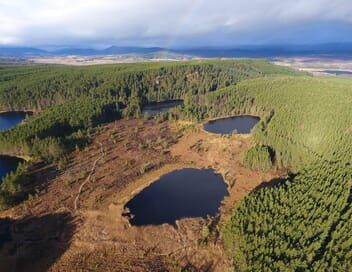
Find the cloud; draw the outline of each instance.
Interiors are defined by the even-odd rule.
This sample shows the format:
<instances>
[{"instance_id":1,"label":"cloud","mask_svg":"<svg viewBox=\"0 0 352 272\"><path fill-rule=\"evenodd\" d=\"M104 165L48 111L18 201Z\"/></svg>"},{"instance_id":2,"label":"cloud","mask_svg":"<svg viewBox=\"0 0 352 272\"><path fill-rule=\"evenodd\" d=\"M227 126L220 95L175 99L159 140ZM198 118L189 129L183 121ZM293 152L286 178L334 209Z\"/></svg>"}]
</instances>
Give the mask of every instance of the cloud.
<instances>
[{"instance_id":1,"label":"cloud","mask_svg":"<svg viewBox=\"0 0 352 272\"><path fill-rule=\"evenodd\" d=\"M318 25L329 27L320 28L318 32L312 33L312 40L329 39L331 33L334 39L345 39L352 36L352 2L348 0L221 0L214 1L196 0L61 0L0 0L0 44L45 45L107 45L111 44L156 45L166 46L204 44L233 44L251 42L255 43L262 42L288 41L294 39L299 41L301 32L305 39L311 35L307 31L316 31ZM344 29L340 36L335 34L339 29Z\"/></svg>"}]
</instances>

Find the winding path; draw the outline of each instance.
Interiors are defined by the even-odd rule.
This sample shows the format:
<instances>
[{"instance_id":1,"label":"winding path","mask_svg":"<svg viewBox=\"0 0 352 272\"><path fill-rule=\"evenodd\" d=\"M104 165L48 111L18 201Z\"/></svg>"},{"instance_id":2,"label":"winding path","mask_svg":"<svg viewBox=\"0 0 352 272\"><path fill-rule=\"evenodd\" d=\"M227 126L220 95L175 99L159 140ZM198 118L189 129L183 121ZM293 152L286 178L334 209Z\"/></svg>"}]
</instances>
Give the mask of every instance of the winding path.
<instances>
[{"instance_id":1,"label":"winding path","mask_svg":"<svg viewBox=\"0 0 352 272\"><path fill-rule=\"evenodd\" d=\"M101 160L104 156L103 144L99 142L98 142L100 146L100 151L101 155L95 160L88 176L85 180L80 186L76 197L74 201L74 213L76 213L78 205L79 198L84 186L91 178L96 168L96 166L99 160Z\"/></svg>"}]
</instances>

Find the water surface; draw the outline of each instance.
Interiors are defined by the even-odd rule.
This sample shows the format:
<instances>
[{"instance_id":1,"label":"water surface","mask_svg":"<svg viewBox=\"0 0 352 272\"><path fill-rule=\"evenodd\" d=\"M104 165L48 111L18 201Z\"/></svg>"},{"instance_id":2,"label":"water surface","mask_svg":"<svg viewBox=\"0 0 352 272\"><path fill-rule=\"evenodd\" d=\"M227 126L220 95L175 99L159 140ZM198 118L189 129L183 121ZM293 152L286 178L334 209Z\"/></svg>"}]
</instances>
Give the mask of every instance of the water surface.
<instances>
[{"instance_id":1,"label":"water surface","mask_svg":"<svg viewBox=\"0 0 352 272\"><path fill-rule=\"evenodd\" d=\"M26 115L26 113L24 112L7 112L3 113L0 113L0 132L3 131L7 130L17 125L25 119Z\"/></svg>"},{"instance_id":2,"label":"water surface","mask_svg":"<svg viewBox=\"0 0 352 272\"><path fill-rule=\"evenodd\" d=\"M19 163L23 162L23 160L19 158L10 156L0 155L0 185L2 182L2 180L4 176L8 173L12 171L15 171Z\"/></svg>"},{"instance_id":3,"label":"water surface","mask_svg":"<svg viewBox=\"0 0 352 272\"><path fill-rule=\"evenodd\" d=\"M352 71L340 70L322 70L321 72L329 74L332 74L338 76L352 76Z\"/></svg>"},{"instance_id":4,"label":"water surface","mask_svg":"<svg viewBox=\"0 0 352 272\"><path fill-rule=\"evenodd\" d=\"M0 132L2 132L14 127L24 120L26 116L26 112L7 112L3 113L0 113ZM1 155L0 156L0 185L3 177L8 173L12 171L15 171L19 163L23 161L23 160L19 158Z\"/></svg>"},{"instance_id":5,"label":"water surface","mask_svg":"<svg viewBox=\"0 0 352 272\"><path fill-rule=\"evenodd\" d=\"M183 105L183 100L167 100L169 101L157 102L152 102L148 104L145 105L142 110L142 115L147 114L147 116L152 117L160 113L164 112L168 112L170 109L180 105Z\"/></svg>"},{"instance_id":6,"label":"water surface","mask_svg":"<svg viewBox=\"0 0 352 272\"><path fill-rule=\"evenodd\" d=\"M188 217L204 217L216 215L224 197L228 195L227 186L222 177L214 172L212 169L200 169L186 168L171 172L165 175L138 194L124 206L130 210L131 216L130 223L137 226L146 225L157 225L165 223L174 224L176 220Z\"/></svg>"},{"instance_id":7,"label":"water surface","mask_svg":"<svg viewBox=\"0 0 352 272\"><path fill-rule=\"evenodd\" d=\"M204 129L209 132L220 134L233 134L231 133L246 134L251 133L251 131L258 122L259 122L260 118L255 116L243 115L241 116L237 116L212 120L208 122L204 125Z\"/></svg>"}]
</instances>

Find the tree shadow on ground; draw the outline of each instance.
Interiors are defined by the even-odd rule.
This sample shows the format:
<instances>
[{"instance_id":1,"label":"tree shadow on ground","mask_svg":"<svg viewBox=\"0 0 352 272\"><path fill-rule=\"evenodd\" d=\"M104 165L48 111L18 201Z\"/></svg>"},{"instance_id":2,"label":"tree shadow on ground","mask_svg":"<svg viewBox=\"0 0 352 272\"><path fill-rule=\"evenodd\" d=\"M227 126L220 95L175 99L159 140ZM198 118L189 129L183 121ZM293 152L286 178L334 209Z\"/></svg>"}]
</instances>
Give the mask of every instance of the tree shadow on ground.
<instances>
[{"instance_id":1,"label":"tree shadow on ground","mask_svg":"<svg viewBox=\"0 0 352 272\"><path fill-rule=\"evenodd\" d=\"M257 191L264 188L270 188L275 186L279 186L285 183L287 180L286 178L278 177L280 178L275 178L268 181L265 181L260 184L253 189L253 192Z\"/></svg>"},{"instance_id":2,"label":"tree shadow on ground","mask_svg":"<svg viewBox=\"0 0 352 272\"><path fill-rule=\"evenodd\" d=\"M265 181L260 184L253 189L253 192L255 192L261 189L266 188L271 188L271 187L284 185L287 182L293 182L295 177L297 176L297 173L289 173L287 176L283 177L274 178L268 181Z\"/></svg>"},{"instance_id":3,"label":"tree shadow on ground","mask_svg":"<svg viewBox=\"0 0 352 272\"><path fill-rule=\"evenodd\" d=\"M20 219L10 219L8 218L0 219L0 271L47 271L51 266L66 250L69 247L76 225L70 213L55 213L38 216L34 216Z\"/></svg>"},{"instance_id":4,"label":"tree shadow on ground","mask_svg":"<svg viewBox=\"0 0 352 272\"><path fill-rule=\"evenodd\" d=\"M60 172L57 169L54 164L50 164L43 162L33 164L28 170L27 175L27 183L23 185L26 192L27 193L32 193L36 191L37 190L45 190L51 182L53 180L57 177Z\"/></svg>"}]
</instances>

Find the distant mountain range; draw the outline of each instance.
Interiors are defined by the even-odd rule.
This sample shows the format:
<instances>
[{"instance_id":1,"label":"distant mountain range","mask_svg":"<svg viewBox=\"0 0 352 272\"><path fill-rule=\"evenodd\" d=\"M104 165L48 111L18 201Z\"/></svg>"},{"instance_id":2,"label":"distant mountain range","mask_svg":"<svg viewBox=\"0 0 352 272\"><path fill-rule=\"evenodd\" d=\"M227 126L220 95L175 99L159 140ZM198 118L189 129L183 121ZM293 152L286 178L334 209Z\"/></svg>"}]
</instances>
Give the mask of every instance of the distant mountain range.
<instances>
[{"instance_id":1,"label":"distant mountain range","mask_svg":"<svg viewBox=\"0 0 352 272\"><path fill-rule=\"evenodd\" d=\"M47 50L29 47L0 47L0 56L5 57L27 57L50 56L66 56L70 55L87 56L92 56L113 55L136 54L146 54L162 52L164 51L167 52L172 51L157 47L122 47L112 46L105 49L100 50L96 49L84 48L65 48L51 51Z\"/></svg>"},{"instance_id":2,"label":"distant mountain range","mask_svg":"<svg viewBox=\"0 0 352 272\"><path fill-rule=\"evenodd\" d=\"M130 54L139 55L154 54L163 53L192 56L197 57L271 57L298 56L314 56L337 57L352 57L352 44L342 44L337 43L333 44L307 45L280 45L252 46L254 45L235 47L237 48L221 47L208 47L190 48L172 49L157 47L124 47L112 46L101 50L86 48L66 48L55 50L47 50L29 47L0 47L0 57L16 57L20 58L52 56L67 56L71 55L86 56L122 55Z\"/></svg>"},{"instance_id":3,"label":"distant mountain range","mask_svg":"<svg viewBox=\"0 0 352 272\"><path fill-rule=\"evenodd\" d=\"M57 50L52 52L48 52L49 54L60 55L84 55L88 56L97 55L111 55L132 54L142 54L155 53L163 51L169 51L159 47L122 47L112 46L102 50L90 49L72 48L68 48Z\"/></svg>"},{"instance_id":4,"label":"distant mountain range","mask_svg":"<svg viewBox=\"0 0 352 272\"><path fill-rule=\"evenodd\" d=\"M47 51L35 48L23 47L0 47L0 56L17 57L31 56L35 56L44 55L48 53Z\"/></svg>"}]
</instances>

